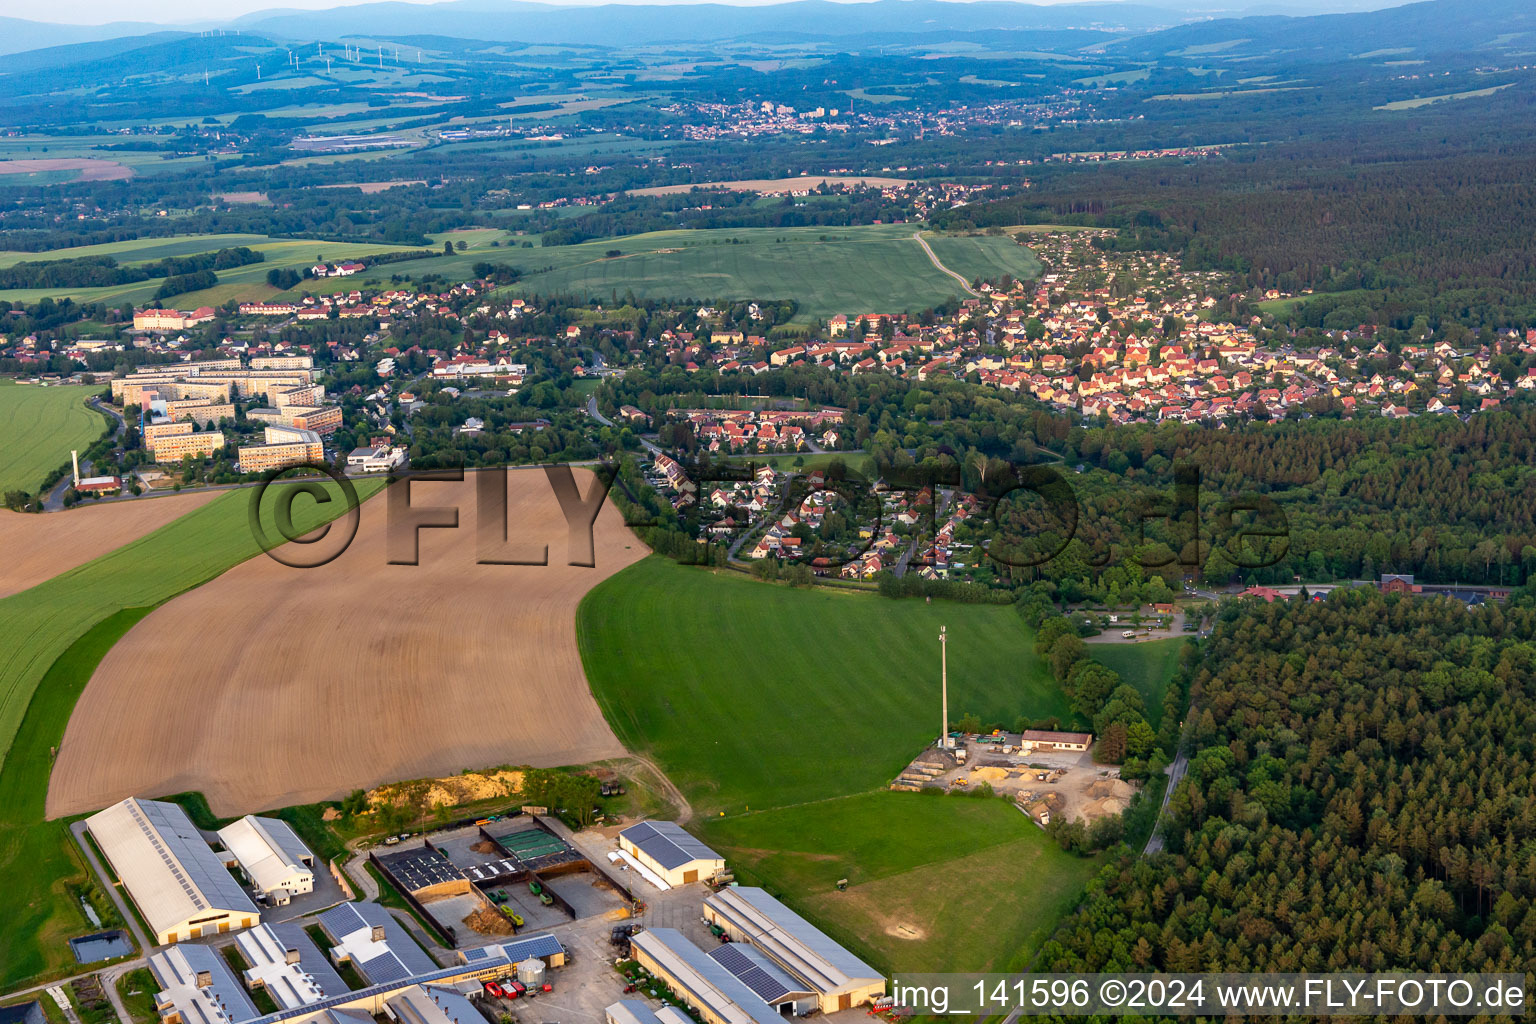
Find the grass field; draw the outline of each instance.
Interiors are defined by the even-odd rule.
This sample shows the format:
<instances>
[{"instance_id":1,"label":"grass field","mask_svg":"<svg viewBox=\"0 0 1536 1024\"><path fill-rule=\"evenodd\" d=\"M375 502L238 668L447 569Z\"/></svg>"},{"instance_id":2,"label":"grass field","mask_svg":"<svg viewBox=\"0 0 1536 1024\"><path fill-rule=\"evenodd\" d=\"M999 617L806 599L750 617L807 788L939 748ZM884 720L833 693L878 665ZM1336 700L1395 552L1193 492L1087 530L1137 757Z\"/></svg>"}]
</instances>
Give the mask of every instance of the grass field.
<instances>
[{"instance_id":1,"label":"grass field","mask_svg":"<svg viewBox=\"0 0 1536 1024\"><path fill-rule=\"evenodd\" d=\"M651 557L603 582L582 601L577 623L584 665L600 705L626 747L653 755L701 811L734 813L867 791L884 785L937 734L939 673L938 629L948 627L950 712L955 719L968 712L1011 725L1018 715L1070 717L1067 701L1031 648L1032 635L1010 606L898 601L827 589L795 590L730 573L716 574Z\"/></svg>"},{"instance_id":2,"label":"grass field","mask_svg":"<svg viewBox=\"0 0 1536 1024\"><path fill-rule=\"evenodd\" d=\"M824 802L701 822L700 831L744 882L764 884L846 945L894 972L953 969L1002 971L1023 967L1097 867L1097 861L1066 854L1023 815L1000 800L926 797L877 791ZM841 878L849 879L846 892L835 888Z\"/></svg>"},{"instance_id":3,"label":"grass field","mask_svg":"<svg viewBox=\"0 0 1536 1024\"><path fill-rule=\"evenodd\" d=\"M928 233L925 237L938 259L949 268L971 281L978 279L997 280L1006 274L1021 279L1032 278L1039 273L1040 263L1031 250L1019 244L1009 235L950 235Z\"/></svg>"},{"instance_id":4,"label":"grass field","mask_svg":"<svg viewBox=\"0 0 1536 1024\"><path fill-rule=\"evenodd\" d=\"M940 303L961 294L955 282L932 265L912 236L909 225L872 225L834 228L724 229L663 231L559 247L511 251L507 260L523 268L526 275L514 288L520 294L566 292L606 299L632 290L637 297L711 300L795 299L803 318L820 318L840 313L913 311ZM1006 238L941 238L933 244L942 261L952 252L962 265L951 267L968 278L981 269L1029 277L1039 269L1031 252ZM622 257L607 258L610 250L620 250Z\"/></svg>"},{"instance_id":5,"label":"grass field","mask_svg":"<svg viewBox=\"0 0 1536 1024\"><path fill-rule=\"evenodd\" d=\"M174 297L166 302L181 308L220 304L226 300L258 301L280 294L265 281L269 270L284 268L300 269L313 265L318 258L331 262L410 248L380 243L342 243L308 239L282 239L246 234L169 236L52 250L39 253L0 251L0 268L26 262L110 255L125 265L140 264L171 256L183 256L245 245L266 255L263 262L216 272L220 283L213 288ZM126 302L149 303L163 281L157 278L131 284L60 290L38 289L0 290L0 299L33 302L45 296L68 296L80 301L99 301L114 305Z\"/></svg>"},{"instance_id":6,"label":"grass field","mask_svg":"<svg viewBox=\"0 0 1536 1024\"><path fill-rule=\"evenodd\" d=\"M44 387L0 380L0 448L7 454L0 466L0 494L10 490L36 491L47 474L69 460L71 450L83 450L103 434L107 426L105 418L84 404L86 398L100 390L89 386L56 386Z\"/></svg>"},{"instance_id":7,"label":"grass field","mask_svg":"<svg viewBox=\"0 0 1536 1024\"><path fill-rule=\"evenodd\" d=\"M7 923L0 931L0 987L8 987L72 962L66 939L91 929L77 895L95 884L63 822L43 822L43 808L53 747L60 741L71 707L102 657L150 608L131 608L106 617L67 648L47 672L0 774L0 872L8 882L0 888L0 919ZM105 909L105 899L92 901Z\"/></svg>"},{"instance_id":8,"label":"grass field","mask_svg":"<svg viewBox=\"0 0 1536 1024\"><path fill-rule=\"evenodd\" d=\"M1123 681L1133 686L1143 697L1148 722L1156 729L1161 723L1164 696L1168 683L1176 669L1185 640L1179 637L1131 644L1095 644L1088 647L1089 656L1117 672Z\"/></svg>"},{"instance_id":9,"label":"grass field","mask_svg":"<svg viewBox=\"0 0 1536 1024\"><path fill-rule=\"evenodd\" d=\"M654 758L686 795L698 816L693 827L722 853L744 881L765 886L883 969L1002 969L1024 963L1097 865L1065 854L1024 816L1001 800L892 793L886 784L937 732L940 624L949 628L950 715L976 712L986 721L1068 714L1065 699L1032 651L1032 635L1011 607L894 601L868 594L791 589L732 574L683 567L654 556L612 577L590 593L578 612L578 634L589 681L613 728L631 749Z\"/></svg>"},{"instance_id":10,"label":"grass field","mask_svg":"<svg viewBox=\"0 0 1536 1024\"><path fill-rule=\"evenodd\" d=\"M45 822L44 807L53 752L59 745L76 700L104 655L153 605L208 580L259 551L248 525L249 489L232 492L118 550L0 602L0 685L0 857L0 922L0 988L65 969L74 961L63 939L89 929L77 893L91 879L62 821ZM304 498L294 503L294 523L301 530L322 522L321 507ZM366 482L358 488L361 496L371 495L381 484ZM339 503L323 506L334 515Z\"/></svg>"}]
</instances>

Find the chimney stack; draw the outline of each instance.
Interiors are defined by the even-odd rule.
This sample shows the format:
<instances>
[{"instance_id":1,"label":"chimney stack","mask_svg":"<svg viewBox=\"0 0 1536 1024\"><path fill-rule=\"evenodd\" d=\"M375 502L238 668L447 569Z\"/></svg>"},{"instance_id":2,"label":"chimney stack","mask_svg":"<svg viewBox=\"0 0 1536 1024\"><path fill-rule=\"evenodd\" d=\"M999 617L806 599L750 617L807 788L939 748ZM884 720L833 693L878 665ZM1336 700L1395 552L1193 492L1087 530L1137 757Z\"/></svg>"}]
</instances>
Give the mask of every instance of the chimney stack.
<instances>
[{"instance_id":1,"label":"chimney stack","mask_svg":"<svg viewBox=\"0 0 1536 1024\"><path fill-rule=\"evenodd\" d=\"M73 473L74 477L74 483L78 485L80 478L78 455L78 450L72 450Z\"/></svg>"}]
</instances>

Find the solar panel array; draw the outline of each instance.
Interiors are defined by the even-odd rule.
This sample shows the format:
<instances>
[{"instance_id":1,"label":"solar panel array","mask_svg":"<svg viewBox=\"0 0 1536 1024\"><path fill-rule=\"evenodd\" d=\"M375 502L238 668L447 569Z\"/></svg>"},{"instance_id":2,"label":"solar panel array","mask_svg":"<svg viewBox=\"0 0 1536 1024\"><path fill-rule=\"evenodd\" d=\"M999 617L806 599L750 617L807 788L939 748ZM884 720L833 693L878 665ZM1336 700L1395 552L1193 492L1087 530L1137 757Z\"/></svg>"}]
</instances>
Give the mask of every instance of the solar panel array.
<instances>
[{"instance_id":1,"label":"solar panel array","mask_svg":"<svg viewBox=\"0 0 1536 1024\"><path fill-rule=\"evenodd\" d=\"M729 942L709 951L708 955L728 970L766 1002L774 1003L794 993L811 994L805 989L797 985L780 969L760 953L750 947Z\"/></svg>"},{"instance_id":2,"label":"solar panel array","mask_svg":"<svg viewBox=\"0 0 1536 1024\"><path fill-rule=\"evenodd\" d=\"M645 821L632 826L620 833L620 837L641 850L655 862L670 870L696 860L721 860L717 853L672 821Z\"/></svg>"}]
</instances>

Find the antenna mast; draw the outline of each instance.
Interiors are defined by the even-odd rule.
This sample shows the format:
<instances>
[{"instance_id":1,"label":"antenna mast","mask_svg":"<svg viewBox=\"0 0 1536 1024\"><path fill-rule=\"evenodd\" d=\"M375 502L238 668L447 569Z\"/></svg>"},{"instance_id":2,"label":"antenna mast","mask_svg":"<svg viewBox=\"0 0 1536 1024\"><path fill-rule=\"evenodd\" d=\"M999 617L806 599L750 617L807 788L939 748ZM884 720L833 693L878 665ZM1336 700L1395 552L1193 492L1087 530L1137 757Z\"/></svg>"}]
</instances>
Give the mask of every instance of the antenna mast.
<instances>
[{"instance_id":1,"label":"antenna mast","mask_svg":"<svg viewBox=\"0 0 1536 1024\"><path fill-rule=\"evenodd\" d=\"M941 648L941 728L939 743L940 749L948 749L951 745L947 709L947 640L946 627L941 626L939 637Z\"/></svg>"}]
</instances>

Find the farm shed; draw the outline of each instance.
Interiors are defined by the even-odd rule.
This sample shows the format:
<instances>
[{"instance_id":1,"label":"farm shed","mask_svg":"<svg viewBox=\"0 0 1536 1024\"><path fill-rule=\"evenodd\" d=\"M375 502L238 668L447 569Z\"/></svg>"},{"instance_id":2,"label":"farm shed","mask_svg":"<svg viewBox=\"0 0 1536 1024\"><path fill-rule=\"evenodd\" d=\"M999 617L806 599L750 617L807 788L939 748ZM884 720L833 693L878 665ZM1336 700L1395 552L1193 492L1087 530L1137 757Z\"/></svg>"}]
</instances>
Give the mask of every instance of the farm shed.
<instances>
[{"instance_id":1,"label":"farm shed","mask_svg":"<svg viewBox=\"0 0 1536 1024\"><path fill-rule=\"evenodd\" d=\"M237 942L241 955L249 966L243 973L246 985L253 990L258 987L264 989L281 1009L287 1010L309 1005L348 992L346 984L298 923L275 923L264 923L239 935Z\"/></svg>"},{"instance_id":2,"label":"farm shed","mask_svg":"<svg viewBox=\"0 0 1536 1024\"><path fill-rule=\"evenodd\" d=\"M372 986L432 973L438 966L384 907L371 903L344 903L318 916L318 923L336 945L329 951L331 960L339 964L348 960Z\"/></svg>"},{"instance_id":3,"label":"farm shed","mask_svg":"<svg viewBox=\"0 0 1536 1024\"><path fill-rule=\"evenodd\" d=\"M618 836L620 849L629 854L672 886L682 885L710 878L724 871L725 859L672 821L644 821L624 829Z\"/></svg>"},{"instance_id":4,"label":"farm shed","mask_svg":"<svg viewBox=\"0 0 1536 1024\"><path fill-rule=\"evenodd\" d=\"M285 903L290 896L313 892L315 856L286 822L279 819L248 815L217 831L225 848L253 884L274 902Z\"/></svg>"},{"instance_id":5,"label":"farm shed","mask_svg":"<svg viewBox=\"0 0 1536 1024\"><path fill-rule=\"evenodd\" d=\"M818 997L807 985L792 977L761 951L749 944L732 942L723 944L708 951L707 955L729 971L766 1002L780 1011L802 1016L818 1008Z\"/></svg>"},{"instance_id":6,"label":"farm shed","mask_svg":"<svg viewBox=\"0 0 1536 1024\"><path fill-rule=\"evenodd\" d=\"M219 953L209 946L190 944L177 946L149 956L149 967L161 989L155 997L160 1020L166 1024L239 1024L261 1017L260 1013Z\"/></svg>"},{"instance_id":7,"label":"farm shed","mask_svg":"<svg viewBox=\"0 0 1536 1024\"><path fill-rule=\"evenodd\" d=\"M782 1024L782 1019L777 1011L730 972L698 948L680 930L656 927L634 935L631 940L632 954L640 966L659 977L708 1024Z\"/></svg>"},{"instance_id":8,"label":"farm shed","mask_svg":"<svg viewBox=\"0 0 1536 1024\"><path fill-rule=\"evenodd\" d=\"M183 809L175 804L130 797L86 819L88 830L150 926L157 943L168 944L255 926L261 918L257 907L200 834Z\"/></svg>"},{"instance_id":9,"label":"farm shed","mask_svg":"<svg viewBox=\"0 0 1536 1024\"><path fill-rule=\"evenodd\" d=\"M1092 745L1093 735L1088 733L1062 732L1039 730L1026 730L1021 735L1021 744L1025 750L1033 748L1044 751L1085 751Z\"/></svg>"},{"instance_id":10,"label":"farm shed","mask_svg":"<svg viewBox=\"0 0 1536 1024\"><path fill-rule=\"evenodd\" d=\"M462 950L458 954L460 963L473 966L504 956L510 964L515 965L531 958L539 958L550 968L559 968L566 964L566 951L556 936L546 933L527 935L519 939Z\"/></svg>"},{"instance_id":11,"label":"farm shed","mask_svg":"<svg viewBox=\"0 0 1536 1024\"><path fill-rule=\"evenodd\" d=\"M703 906L705 920L723 928L732 941L750 943L815 995L822 1012L832 1012L870 1002L885 993L885 977L851 953L763 889L755 887L729 887L706 898Z\"/></svg>"},{"instance_id":12,"label":"farm shed","mask_svg":"<svg viewBox=\"0 0 1536 1024\"><path fill-rule=\"evenodd\" d=\"M630 999L620 1001L605 1008L605 1024L693 1024L692 1019L675 1007L669 1005L653 1010L643 1001Z\"/></svg>"}]
</instances>

